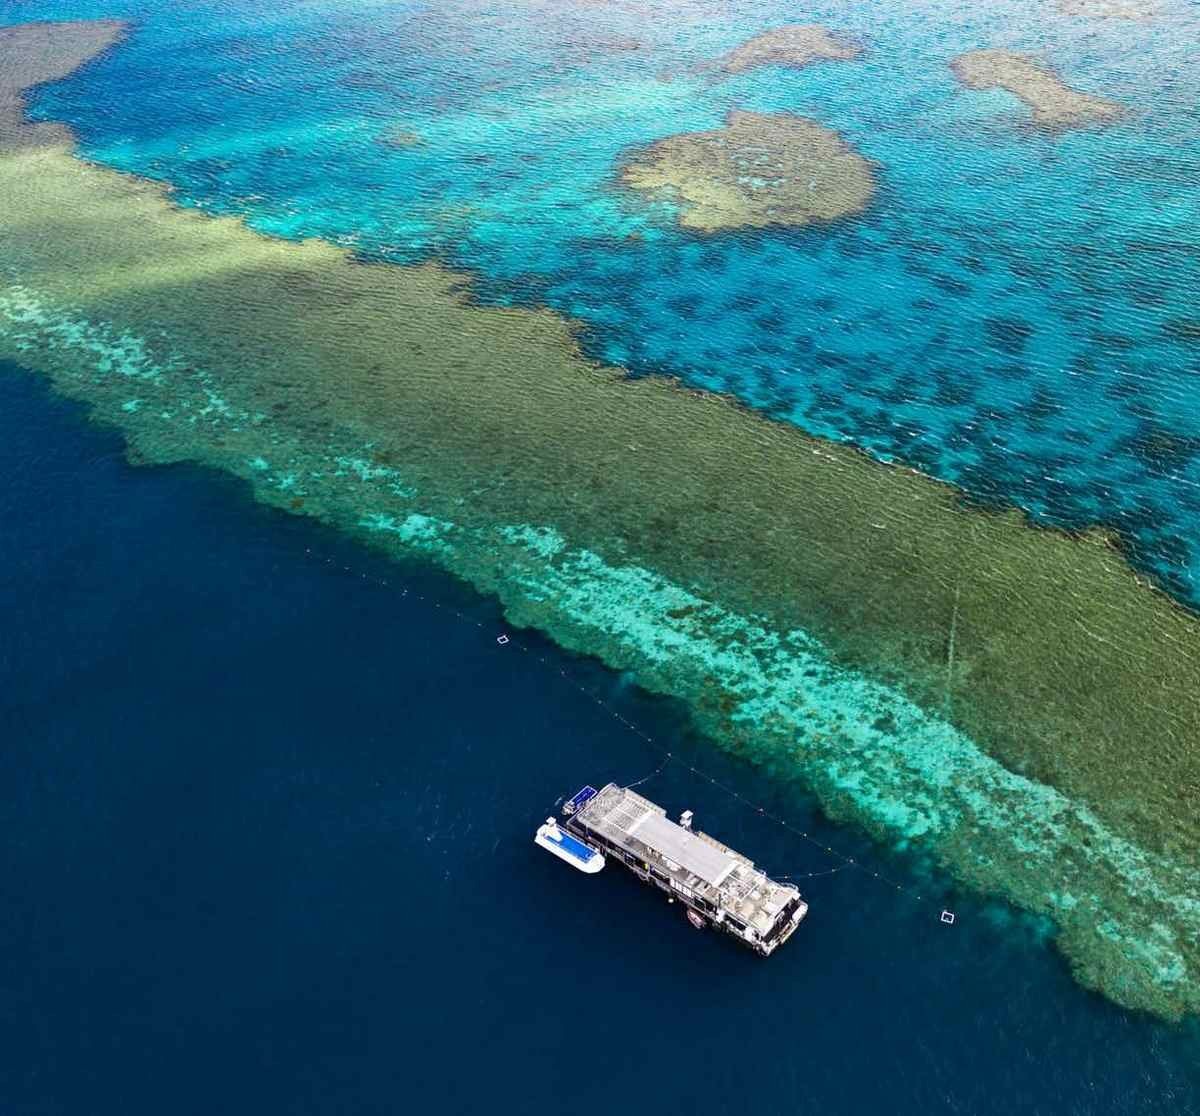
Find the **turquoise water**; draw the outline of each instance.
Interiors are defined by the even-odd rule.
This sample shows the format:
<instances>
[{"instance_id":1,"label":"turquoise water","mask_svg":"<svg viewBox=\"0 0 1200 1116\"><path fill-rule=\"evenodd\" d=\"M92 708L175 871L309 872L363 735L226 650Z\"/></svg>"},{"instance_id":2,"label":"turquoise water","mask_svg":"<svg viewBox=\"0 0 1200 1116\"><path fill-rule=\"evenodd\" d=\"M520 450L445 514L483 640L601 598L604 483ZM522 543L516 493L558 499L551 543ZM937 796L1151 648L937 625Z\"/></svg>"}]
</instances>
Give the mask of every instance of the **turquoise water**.
<instances>
[{"instance_id":1,"label":"turquoise water","mask_svg":"<svg viewBox=\"0 0 1200 1116\"><path fill-rule=\"evenodd\" d=\"M83 408L54 396L45 382L0 362L1 610L6 619L0 664L0 826L7 893L0 929L0 1107L7 1116L263 1116L535 1114L566 1106L585 1112L636 1094L650 1113L741 1113L750 1088L764 1116L796 1112L1080 1116L1189 1116L1200 1111L1196 1025L1164 1026L1082 991L1044 939L1046 927L1003 906L952 892L913 861L830 824L796 787L722 754L688 730L686 712L531 634L498 648L499 608L432 569L389 562L311 522L265 509L229 478L190 468L130 468L120 435L91 425ZM698 934L659 896L614 867L586 877L532 845L536 825L584 779L640 779L657 765L660 746L924 897L921 902L851 870L799 880L811 910L795 937L766 962L713 933ZM831 859L674 764L641 788L780 875L828 871ZM959 914L953 928L937 922L943 904ZM639 730L630 732L588 693Z\"/></svg>"},{"instance_id":2,"label":"turquoise water","mask_svg":"<svg viewBox=\"0 0 1200 1116\"><path fill-rule=\"evenodd\" d=\"M805 11L804 17L861 37L862 60L801 71L764 70L717 83L696 67L756 32L797 14L783 5L25 2L17 18L121 16L137 23L122 47L68 81L37 92L34 113L74 124L86 155L174 185L178 199L213 213L243 214L256 228L290 238L319 236L357 249L367 258L440 259L479 276L482 298L499 303L548 304L577 321L588 351L640 374L667 373L736 395L751 407L960 483L979 500L1025 507L1049 522L1114 526L1142 566L1198 604L1196 515L1200 514L1200 426L1195 402L1200 70L1194 9L1171 4L1145 25L1058 17L1048 4L998 5L951 16L938 5L845 4ZM1028 1059L1060 1072L1043 1111L1181 1111L1194 1107L1194 1032L1134 1020L1071 986L1066 970L1041 947L1044 929L1007 910L962 900L968 934L935 960L924 919L903 926L903 950L913 952L918 974L894 979L903 963L881 946L895 909L850 887L827 894L831 909L866 912L840 953L835 929L780 974L791 1011L816 966L825 1002L856 995L880 1018L901 1001L913 1035L904 1055L936 1067L934 1083L904 1084L906 1098L966 1100L973 1111L1012 1095L1024 1040ZM639 145L682 130L709 129L730 109L785 110L818 118L878 164L880 189L872 208L831 228L697 237L679 232L671 208L624 191L616 178L622 160ZM1043 53L1080 87L1114 97L1133 111L1108 130L1047 137L1024 126L1024 110L1009 95L960 91L947 67L955 53L999 44ZM565 972L523 964L524 915L557 893L538 883L501 919L505 893L475 865L471 931L495 919L488 940L504 963L474 955L465 929L434 954L430 973L454 971L462 951L470 955L452 989L462 1003L481 985L527 983L547 1002L560 995ZM494 754L465 748L455 769L455 814L467 828L475 810L527 844L522 818L483 805L498 777ZM69 670L79 719L45 708L20 712L30 738L49 732L75 740L112 713L86 664ZM862 1105L886 1105L867 1078L886 1041L844 1057L862 1022L842 1015L838 1043L808 1026L823 1061L854 1077ZM274 597L267 575L238 572L242 522L212 594L261 599L261 608L278 625L292 606ZM328 654L258 664L273 693L325 669L358 694ZM435 770L446 779L458 741L372 762L397 765L411 789ZM541 773L555 733L503 736L523 789ZM606 570L589 565L575 583L565 575L584 563L564 561L558 597L602 612ZM970 1058L954 1053L963 1027L984 1047L989 1009L1003 1001L1002 1043L977 1080ZM322 958L322 980L353 971L346 935L372 918L369 902L323 929L347 970ZM343 758L320 750L334 737L365 730L352 701L321 721L306 743L336 768ZM337 586L311 589L321 618L301 638L307 648L331 648ZM604 958L588 988L618 979L621 957L581 906L577 917ZM495 706L544 716L558 698L528 679ZM972 789L937 738L929 762L947 787L935 809ZM454 875L479 851L465 836L447 840L444 862L423 853L421 869ZM696 975L664 963L670 947L639 975L668 997ZM169 692L137 736L149 742L187 706L186 695ZM362 688L380 737L396 678L373 678ZM244 723L255 697L247 692L212 710L216 731ZM563 766L575 775L614 744L596 729ZM438 691L421 710L432 738L463 710L447 708ZM830 685L831 710L872 705L861 690ZM392 818L390 854L419 842L421 829ZM511 1068L521 1042L496 1042L488 1065ZM617 586L649 616L657 603L642 583ZM484 1095L464 1081L453 1091L460 1111L477 1109ZM170 537L186 552L204 529L173 523ZM395 668L424 693L418 654ZM825 1069L819 1096L837 1105L837 1074ZM628 940L656 931L633 907ZM311 836L322 810L287 821ZM40 402L20 399L12 411L39 421ZM753 776L728 760L722 774L747 786ZM444 1019L442 1037L485 1034ZM411 629L436 646L440 629L423 620ZM451 891L436 900L448 921L460 910ZM285 871L283 849L264 858L264 871ZM737 1081L720 1077L717 1096L739 1096ZM395 930L407 916L399 897L386 924ZM169 663L181 651L168 637L156 658ZM604 678L642 716L642 699ZM733 1015L714 1032L743 1040ZM864 751L886 766L882 748L864 734ZM50 600L54 584L38 582L30 600ZM893 831L920 837L921 830L893 816ZM789 1047L777 1034L776 1067L787 1065ZM820 756L824 776L854 778ZM427 945L415 932L401 939L416 955ZM168 614L174 586L151 595ZM843 971L861 963L869 975L857 985ZM52 673L54 639L46 639L43 673ZM561 1067L551 1074L556 1091L572 1085ZM604 1064L619 1080L633 1080L614 1058ZM792 849L751 833L755 848ZM667 787L681 797L694 792L685 779ZM484 738L491 714L472 710ZM248 824L229 846L255 841ZM362 997L338 1002L353 1016Z\"/></svg>"},{"instance_id":3,"label":"turquoise water","mask_svg":"<svg viewBox=\"0 0 1200 1116\"><path fill-rule=\"evenodd\" d=\"M485 299L548 304L583 323L586 345L601 358L725 391L814 432L852 441L960 484L980 499L1025 507L1049 522L1113 526L1137 559L1186 600L1196 601L1200 436L1192 387L1200 359L1195 330L1200 202L1191 184L1200 165L1200 65L1188 47L1200 27L1194 8L1168 3L1151 23L1063 17L1047 4L998 4L948 17L937 6L835 4L803 14L864 41L862 60L791 71L771 67L716 83L695 68L755 32L796 18L785 5L657 5L531 4L189 4L165 16L157 6L38 0L21 8L24 16L129 15L139 34L85 73L36 96L37 113L74 122L92 158L175 184L182 199L215 212L236 212L275 235L324 237L391 260L439 257L480 274ZM800 112L834 128L880 167L881 190L868 213L827 228L699 237L676 230L669 208L621 190L615 174L630 149L669 134L714 126L731 107ZM1015 97L959 90L947 64L956 53L986 45L1033 50L1052 60L1070 83L1128 105L1128 121L1102 130L1050 136L1030 131ZM397 128L421 139L401 148L380 141Z\"/></svg>"}]
</instances>

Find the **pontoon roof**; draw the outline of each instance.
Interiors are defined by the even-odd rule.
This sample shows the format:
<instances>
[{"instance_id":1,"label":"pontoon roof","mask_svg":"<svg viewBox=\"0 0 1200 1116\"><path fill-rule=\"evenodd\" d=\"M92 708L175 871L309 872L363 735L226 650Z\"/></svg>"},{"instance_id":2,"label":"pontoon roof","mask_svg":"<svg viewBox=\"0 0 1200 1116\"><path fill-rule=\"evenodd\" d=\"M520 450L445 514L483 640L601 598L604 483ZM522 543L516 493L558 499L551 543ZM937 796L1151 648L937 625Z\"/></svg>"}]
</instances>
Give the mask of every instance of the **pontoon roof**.
<instances>
[{"instance_id":1,"label":"pontoon roof","mask_svg":"<svg viewBox=\"0 0 1200 1116\"><path fill-rule=\"evenodd\" d=\"M667 859L674 862L713 886L719 886L738 863L735 859L667 818L662 814L650 813L634 829L637 839Z\"/></svg>"}]
</instances>

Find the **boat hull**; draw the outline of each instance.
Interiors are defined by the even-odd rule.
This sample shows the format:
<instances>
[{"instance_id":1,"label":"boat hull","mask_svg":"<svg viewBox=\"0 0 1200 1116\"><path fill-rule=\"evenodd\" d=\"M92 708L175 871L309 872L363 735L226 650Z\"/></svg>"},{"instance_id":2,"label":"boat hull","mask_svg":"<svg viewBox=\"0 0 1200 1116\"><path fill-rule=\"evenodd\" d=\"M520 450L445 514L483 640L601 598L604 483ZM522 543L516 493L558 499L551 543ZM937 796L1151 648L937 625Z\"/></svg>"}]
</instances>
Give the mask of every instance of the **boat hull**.
<instances>
[{"instance_id":1,"label":"boat hull","mask_svg":"<svg viewBox=\"0 0 1200 1116\"><path fill-rule=\"evenodd\" d=\"M585 874L595 874L605 867L605 857L596 849L563 830L549 821L538 828L534 840L537 845Z\"/></svg>"}]
</instances>

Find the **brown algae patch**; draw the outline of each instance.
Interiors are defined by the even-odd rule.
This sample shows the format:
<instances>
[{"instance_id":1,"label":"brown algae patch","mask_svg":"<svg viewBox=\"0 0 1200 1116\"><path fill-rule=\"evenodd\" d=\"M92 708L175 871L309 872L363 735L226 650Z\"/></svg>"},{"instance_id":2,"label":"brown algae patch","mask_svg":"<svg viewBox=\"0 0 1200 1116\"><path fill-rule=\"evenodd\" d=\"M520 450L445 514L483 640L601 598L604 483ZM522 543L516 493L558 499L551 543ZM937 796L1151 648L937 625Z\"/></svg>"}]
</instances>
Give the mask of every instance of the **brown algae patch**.
<instances>
[{"instance_id":1,"label":"brown algae patch","mask_svg":"<svg viewBox=\"0 0 1200 1116\"><path fill-rule=\"evenodd\" d=\"M701 231L782 226L798 227L853 215L866 209L875 191L875 168L834 132L809 119L782 113L764 114L734 110L721 128L666 137L633 156L622 169L621 179L628 187L672 200L679 205L679 225Z\"/></svg>"},{"instance_id":2,"label":"brown algae patch","mask_svg":"<svg viewBox=\"0 0 1200 1116\"><path fill-rule=\"evenodd\" d=\"M794 68L801 68L818 61L854 60L863 52L860 46L836 35L820 25L789 25L764 32L751 38L711 64L711 67L727 74L739 74L765 65L778 65Z\"/></svg>"},{"instance_id":3,"label":"brown algae patch","mask_svg":"<svg viewBox=\"0 0 1200 1116\"><path fill-rule=\"evenodd\" d=\"M162 187L79 161L63 147L23 145L0 156L0 354L41 372L123 432L140 460L199 462L245 478L262 501L315 516L393 551L423 554L501 598L511 616L689 703L699 725L728 748L803 780L833 812L886 838L918 841L962 880L1054 917L1078 978L1123 1003L1172 1016L1200 1009L1200 621L1138 581L1107 539L1032 528L1021 516L966 508L951 488L663 379L632 380L581 356L568 321L545 310L481 307L470 300L468 279L440 267L366 264L323 242L285 243L172 204Z\"/></svg>"},{"instance_id":4,"label":"brown algae patch","mask_svg":"<svg viewBox=\"0 0 1200 1116\"><path fill-rule=\"evenodd\" d=\"M1124 107L1108 99L1075 90L1063 82L1048 65L1033 56L1004 50L979 50L959 55L950 65L961 84L974 90L1004 89L1018 97L1030 108L1034 125L1047 130L1058 131L1117 121L1127 113Z\"/></svg>"}]
</instances>

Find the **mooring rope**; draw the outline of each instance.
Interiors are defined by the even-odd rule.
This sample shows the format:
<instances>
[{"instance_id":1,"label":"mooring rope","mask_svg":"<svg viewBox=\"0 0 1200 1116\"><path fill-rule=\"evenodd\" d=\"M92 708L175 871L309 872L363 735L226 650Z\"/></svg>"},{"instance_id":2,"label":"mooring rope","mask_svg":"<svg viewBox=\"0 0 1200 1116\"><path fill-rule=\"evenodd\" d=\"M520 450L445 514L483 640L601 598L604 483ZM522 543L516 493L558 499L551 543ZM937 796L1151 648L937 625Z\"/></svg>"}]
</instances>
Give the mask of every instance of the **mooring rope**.
<instances>
[{"instance_id":1,"label":"mooring rope","mask_svg":"<svg viewBox=\"0 0 1200 1116\"><path fill-rule=\"evenodd\" d=\"M943 714L949 714L952 693L953 676L958 620L962 584L961 586L961 575L955 589L954 601L948 643L946 677L943 704Z\"/></svg>"},{"instance_id":2,"label":"mooring rope","mask_svg":"<svg viewBox=\"0 0 1200 1116\"><path fill-rule=\"evenodd\" d=\"M807 879L835 874L849 869L852 865L846 864L842 864L829 869L802 873L795 873L783 875L776 874L772 874L770 878L779 881L793 881L801 879Z\"/></svg>"},{"instance_id":3,"label":"mooring rope","mask_svg":"<svg viewBox=\"0 0 1200 1116\"><path fill-rule=\"evenodd\" d=\"M669 762L676 762L697 777L704 780L752 811L809 843L827 855L841 861L835 868L780 876L771 873L771 878L780 880L810 878L834 874L849 869L856 869L865 873L882 884L922 902L928 898L914 888L905 885L852 857L841 852L785 819L771 812L687 761L681 759L670 752L666 752L663 760L653 772L634 783L626 785L625 789L631 789L661 773Z\"/></svg>"},{"instance_id":4,"label":"mooring rope","mask_svg":"<svg viewBox=\"0 0 1200 1116\"><path fill-rule=\"evenodd\" d=\"M494 637L495 644L502 648L512 647L537 660L547 670L556 673L626 729L656 750L662 749L662 760L654 770L626 787L632 789L660 775L671 762L677 763L754 812L814 846L841 863L830 869L771 878L781 879L801 879L830 875L853 868L862 872L884 885L924 903L928 897L829 845L749 799L739 792L661 746L656 739L610 704L607 700L570 675L564 667L557 667L543 654L534 650L526 643L503 631ZM399 588L401 597L410 596L481 630L487 630L483 622L450 605L385 578L375 577L336 562L332 557L325 557L324 564L365 581L387 588ZM957 916L943 909L939 917L943 923L953 924ZM306 553L315 556L312 548L306 548Z\"/></svg>"},{"instance_id":5,"label":"mooring rope","mask_svg":"<svg viewBox=\"0 0 1200 1116\"><path fill-rule=\"evenodd\" d=\"M664 756L663 760L656 769L640 779L632 783L624 785L624 789L632 789L640 785L661 774L673 757L671 753L667 752Z\"/></svg>"}]
</instances>

